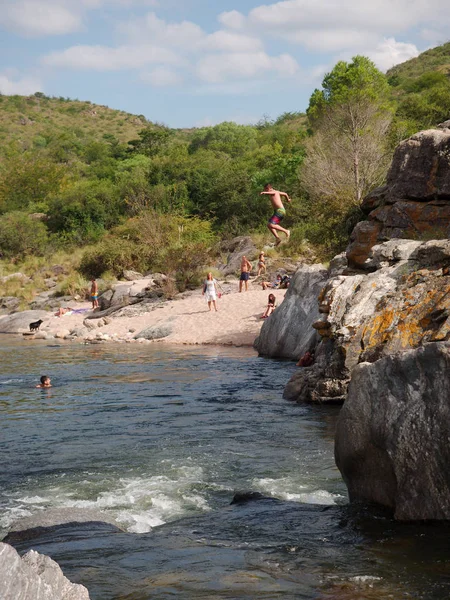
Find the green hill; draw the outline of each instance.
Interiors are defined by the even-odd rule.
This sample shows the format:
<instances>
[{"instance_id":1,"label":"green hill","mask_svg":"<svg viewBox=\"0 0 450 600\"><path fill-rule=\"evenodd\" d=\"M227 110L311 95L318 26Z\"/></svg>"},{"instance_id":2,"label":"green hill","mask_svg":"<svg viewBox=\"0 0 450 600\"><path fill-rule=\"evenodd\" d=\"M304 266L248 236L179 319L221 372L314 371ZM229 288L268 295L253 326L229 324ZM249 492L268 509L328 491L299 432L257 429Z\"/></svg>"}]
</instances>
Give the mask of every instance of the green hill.
<instances>
[{"instance_id":1,"label":"green hill","mask_svg":"<svg viewBox=\"0 0 450 600\"><path fill-rule=\"evenodd\" d=\"M422 53L417 57L395 66L387 72L388 78L397 77L401 80L404 79L415 79L427 73L435 71L446 75L450 75L450 42L434 48L433 48Z\"/></svg>"},{"instance_id":2,"label":"green hill","mask_svg":"<svg viewBox=\"0 0 450 600\"><path fill-rule=\"evenodd\" d=\"M398 105L397 114L399 120L403 120L404 137L420 130L432 127L450 118L450 42L429 50L412 59L394 67L387 72L388 81L392 88L394 99Z\"/></svg>"},{"instance_id":3,"label":"green hill","mask_svg":"<svg viewBox=\"0 0 450 600\"><path fill-rule=\"evenodd\" d=\"M143 115L136 116L120 110L114 110L106 106L93 104L88 101L81 101L62 98L50 98L41 93L30 96L6 96L0 95L0 135L7 142L19 142L24 148L33 145L38 147L44 143L42 139L49 135L53 137L64 132L72 132L79 138L104 139L104 135L112 135L121 142L126 142L131 139L136 138L139 131L149 123Z\"/></svg>"}]
</instances>

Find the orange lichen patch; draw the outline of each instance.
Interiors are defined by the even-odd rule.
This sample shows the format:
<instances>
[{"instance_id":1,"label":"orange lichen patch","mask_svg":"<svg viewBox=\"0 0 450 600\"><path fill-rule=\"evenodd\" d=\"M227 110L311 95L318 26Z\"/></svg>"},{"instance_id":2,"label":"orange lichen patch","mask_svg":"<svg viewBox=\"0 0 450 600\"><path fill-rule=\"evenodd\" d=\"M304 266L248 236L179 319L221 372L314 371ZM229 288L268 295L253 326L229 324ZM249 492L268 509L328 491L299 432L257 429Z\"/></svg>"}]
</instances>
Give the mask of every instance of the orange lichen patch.
<instances>
[{"instance_id":1,"label":"orange lichen patch","mask_svg":"<svg viewBox=\"0 0 450 600\"><path fill-rule=\"evenodd\" d=\"M378 357L385 353L415 348L425 341L450 339L450 286L446 278L439 277L434 273L429 272L426 276L415 279L421 282L410 287L404 287L391 297L380 301L374 314L361 326L360 331L347 345L347 356L351 357L351 361L366 360L370 357ZM413 277L406 283L413 284Z\"/></svg>"},{"instance_id":2,"label":"orange lichen patch","mask_svg":"<svg viewBox=\"0 0 450 600\"><path fill-rule=\"evenodd\" d=\"M389 308L387 308L376 314L364 327L361 338L363 348L371 348L383 343L392 337L397 316L394 310Z\"/></svg>"}]
</instances>

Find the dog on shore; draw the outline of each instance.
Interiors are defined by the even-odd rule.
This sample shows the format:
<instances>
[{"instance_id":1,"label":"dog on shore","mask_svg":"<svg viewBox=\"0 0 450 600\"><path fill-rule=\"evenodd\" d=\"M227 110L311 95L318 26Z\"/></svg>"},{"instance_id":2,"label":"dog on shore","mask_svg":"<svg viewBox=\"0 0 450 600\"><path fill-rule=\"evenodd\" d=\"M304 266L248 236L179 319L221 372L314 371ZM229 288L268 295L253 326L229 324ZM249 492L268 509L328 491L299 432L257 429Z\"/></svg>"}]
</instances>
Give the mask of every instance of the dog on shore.
<instances>
[{"instance_id":1,"label":"dog on shore","mask_svg":"<svg viewBox=\"0 0 450 600\"><path fill-rule=\"evenodd\" d=\"M43 322L43 320L38 320L38 321L30 323L29 328L30 328L30 332L38 331L40 327L40 326Z\"/></svg>"}]
</instances>

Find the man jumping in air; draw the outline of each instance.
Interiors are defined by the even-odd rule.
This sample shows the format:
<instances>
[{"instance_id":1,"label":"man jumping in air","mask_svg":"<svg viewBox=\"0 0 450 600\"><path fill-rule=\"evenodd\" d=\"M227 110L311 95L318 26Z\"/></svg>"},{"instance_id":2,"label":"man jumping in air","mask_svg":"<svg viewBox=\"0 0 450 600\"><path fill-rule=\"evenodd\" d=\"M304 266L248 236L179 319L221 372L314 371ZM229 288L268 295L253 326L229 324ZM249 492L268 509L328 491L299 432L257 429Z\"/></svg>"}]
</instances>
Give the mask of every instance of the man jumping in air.
<instances>
[{"instance_id":1,"label":"man jumping in air","mask_svg":"<svg viewBox=\"0 0 450 600\"><path fill-rule=\"evenodd\" d=\"M285 216L286 212L281 199L283 195L290 204L291 200L287 193L275 190L271 184L266 184L261 195L270 195L270 200L274 209L274 212L268 223L268 227L269 229L276 239L275 245L278 246L281 242L281 240L277 233L277 230L283 232L289 240L290 235L290 231L280 226L280 223Z\"/></svg>"}]
</instances>

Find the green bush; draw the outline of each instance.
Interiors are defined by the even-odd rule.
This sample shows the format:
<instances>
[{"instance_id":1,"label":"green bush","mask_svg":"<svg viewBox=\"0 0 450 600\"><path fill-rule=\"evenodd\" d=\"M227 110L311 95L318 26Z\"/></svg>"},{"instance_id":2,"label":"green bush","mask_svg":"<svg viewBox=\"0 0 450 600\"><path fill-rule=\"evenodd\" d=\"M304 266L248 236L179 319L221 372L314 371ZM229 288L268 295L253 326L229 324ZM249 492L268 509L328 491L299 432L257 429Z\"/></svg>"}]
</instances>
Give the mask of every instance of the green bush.
<instances>
[{"instance_id":1,"label":"green bush","mask_svg":"<svg viewBox=\"0 0 450 600\"><path fill-rule=\"evenodd\" d=\"M42 222L32 219L26 214L22 212L16 211L4 215L0 221L0 252L3 257L18 260L32 254L41 255L44 253L47 246L48 240L47 228Z\"/></svg>"}]
</instances>

